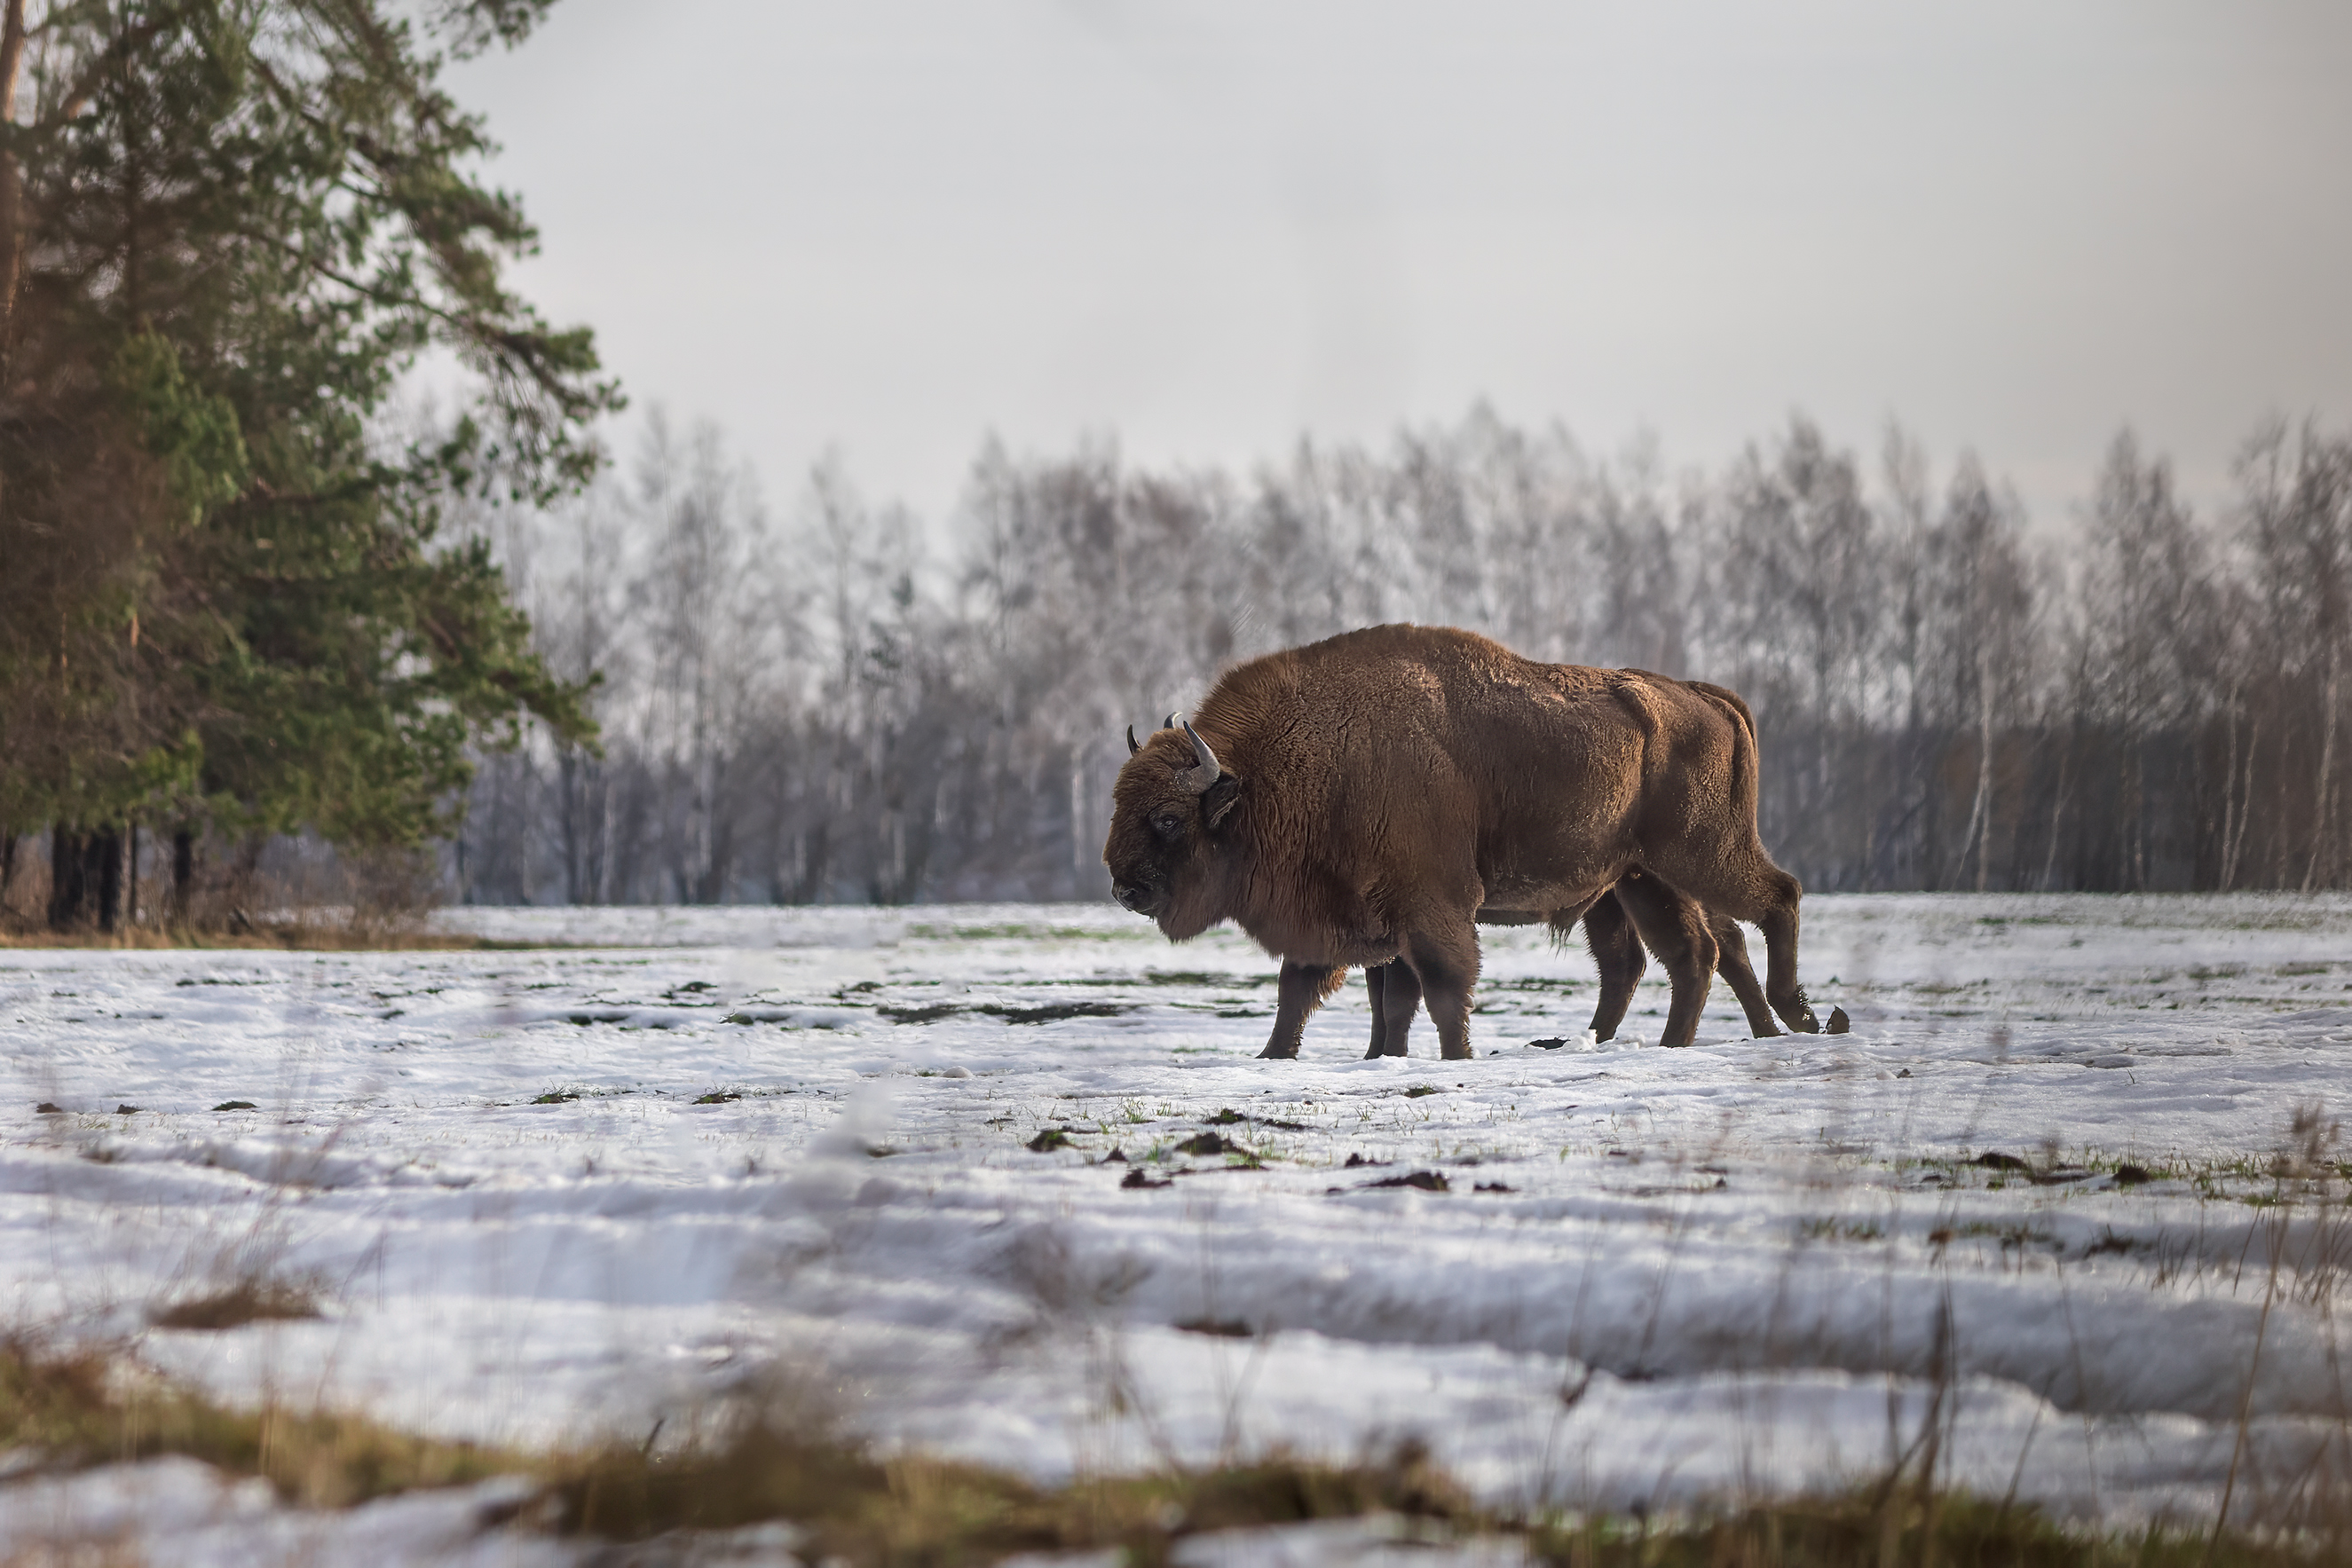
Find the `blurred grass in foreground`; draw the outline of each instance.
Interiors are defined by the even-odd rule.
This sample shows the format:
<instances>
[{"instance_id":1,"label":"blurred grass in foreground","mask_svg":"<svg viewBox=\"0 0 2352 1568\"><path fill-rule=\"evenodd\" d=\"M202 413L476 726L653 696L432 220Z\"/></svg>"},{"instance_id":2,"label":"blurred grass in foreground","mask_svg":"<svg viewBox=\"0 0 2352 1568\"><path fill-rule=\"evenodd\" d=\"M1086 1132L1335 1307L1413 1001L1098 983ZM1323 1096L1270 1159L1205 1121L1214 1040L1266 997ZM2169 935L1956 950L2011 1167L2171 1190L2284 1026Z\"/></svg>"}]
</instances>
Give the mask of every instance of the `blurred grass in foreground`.
<instances>
[{"instance_id":1,"label":"blurred grass in foreground","mask_svg":"<svg viewBox=\"0 0 2352 1568\"><path fill-rule=\"evenodd\" d=\"M2099 1535L2062 1525L2032 1508L1928 1490L1904 1477L1836 1496L1663 1517L1559 1514L1523 1517L1481 1505L1412 1442L1351 1465L1323 1464L1278 1454L1216 1468L1097 1477L1045 1487L987 1467L918 1455L882 1457L793 1401L743 1399L718 1408L685 1440L541 1454L415 1436L359 1416L230 1408L100 1350L53 1352L24 1336L0 1340L0 1451L12 1454L9 1481L170 1454L195 1458L234 1476L265 1478L289 1504L335 1509L404 1491L520 1474L541 1483L538 1498L509 1517L513 1526L620 1542L789 1521L804 1561L838 1559L859 1568L950 1568L1020 1552L1120 1548L1135 1568L1158 1568L1185 1535L1227 1529L1387 1515L1402 1543L1433 1544L1488 1533L1519 1538L1530 1562L1562 1568L2063 1568L2077 1564L2242 1568L2340 1562L2352 1543L2352 1509L2325 1509L2303 1496L2293 1522L2255 1518L2221 1535L2177 1529Z\"/></svg>"}]
</instances>

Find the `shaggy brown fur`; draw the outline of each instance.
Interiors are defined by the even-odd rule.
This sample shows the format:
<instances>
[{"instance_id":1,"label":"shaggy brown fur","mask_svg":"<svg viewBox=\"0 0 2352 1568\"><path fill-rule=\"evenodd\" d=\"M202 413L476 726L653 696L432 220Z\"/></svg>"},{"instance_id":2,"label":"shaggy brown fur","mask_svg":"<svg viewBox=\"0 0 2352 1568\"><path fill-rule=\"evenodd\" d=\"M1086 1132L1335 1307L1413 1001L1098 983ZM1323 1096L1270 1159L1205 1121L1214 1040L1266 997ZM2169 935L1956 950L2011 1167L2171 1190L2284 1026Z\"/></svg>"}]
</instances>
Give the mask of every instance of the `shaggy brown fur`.
<instances>
[{"instance_id":1,"label":"shaggy brown fur","mask_svg":"<svg viewBox=\"0 0 2352 1568\"><path fill-rule=\"evenodd\" d=\"M1451 1059L1469 1055L1467 1019L1479 961L1475 922L1480 909L1542 911L1563 929L1621 883L1620 903L1674 976L1675 995L1662 1044L1689 1043L1720 951L1711 916L1758 923L1769 946L1766 998L1790 1029L1817 1029L1795 977L1800 884L1770 862L1755 832L1757 760L1752 719L1733 693L1640 672L1535 664L1466 631L1403 625L1371 628L1253 661L1228 673L1203 702L1190 729L1160 729L1121 769L1105 856L1119 900L1181 941L1229 917L1285 964L1270 1056L1295 1056L1306 1019L1350 968L1404 961ZM1412 1012L1383 996L1382 1016L1400 1041Z\"/></svg>"}]
</instances>

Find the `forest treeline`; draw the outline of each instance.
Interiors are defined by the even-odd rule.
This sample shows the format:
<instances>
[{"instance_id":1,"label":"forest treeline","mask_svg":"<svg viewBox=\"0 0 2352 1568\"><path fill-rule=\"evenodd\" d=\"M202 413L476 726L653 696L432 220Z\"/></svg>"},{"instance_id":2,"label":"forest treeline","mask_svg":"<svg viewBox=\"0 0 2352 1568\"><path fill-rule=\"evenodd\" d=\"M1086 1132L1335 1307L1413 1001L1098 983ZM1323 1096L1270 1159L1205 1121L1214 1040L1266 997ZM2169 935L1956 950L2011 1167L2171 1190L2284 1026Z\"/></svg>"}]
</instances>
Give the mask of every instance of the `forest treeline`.
<instances>
[{"instance_id":1,"label":"forest treeline","mask_svg":"<svg viewBox=\"0 0 2352 1568\"><path fill-rule=\"evenodd\" d=\"M717 432L653 421L632 460L572 506L500 516L495 539L555 674L595 688L602 751L548 737L482 763L452 862L460 896L488 902L880 901L1102 896L1099 852L1126 727L1190 706L1233 661L1369 623L1404 620L1475 627L1540 660L1634 666L1728 684L1749 700L1762 735L1762 832L1776 856L1814 889L2312 889L2352 884L2343 724L2352 630L2352 439L2271 423L2245 442L2231 503L2200 517L2177 494L2168 463L2119 434L2063 525L2031 532L2015 496L1969 455L1940 471L1898 430L1865 457L1799 419L1714 473L1671 473L1652 449L1599 460L1558 430L1520 430L1481 409L1451 428L1403 433L1381 448L1307 444L1252 472L1133 466L1106 440L1059 456L1017 457L991 442L937 539L903 509L865 502L836 461L824 463L775 517Z\"/></svg>"}]
</instances>

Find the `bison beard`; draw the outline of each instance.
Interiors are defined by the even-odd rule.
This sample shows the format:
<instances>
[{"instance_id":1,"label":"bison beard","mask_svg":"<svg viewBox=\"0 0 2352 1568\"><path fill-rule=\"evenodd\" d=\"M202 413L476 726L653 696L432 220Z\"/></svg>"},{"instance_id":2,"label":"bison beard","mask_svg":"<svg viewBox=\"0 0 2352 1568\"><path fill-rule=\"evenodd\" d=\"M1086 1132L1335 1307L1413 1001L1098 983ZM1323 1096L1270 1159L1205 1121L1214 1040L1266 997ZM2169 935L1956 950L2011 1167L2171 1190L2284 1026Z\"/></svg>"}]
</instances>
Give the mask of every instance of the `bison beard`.
<instances>
[{"instance_id":1,"label":"bison beard","mask_svg":"<svg viewBox=\"0 0 2352 1568\"><path fill-rule=\"evenodd\" d=\"M1404 625L1372 628L1253 661L1226 674L1189 723L1136 745L1115 786L1113 820L1104 855L1118 900L1182 941L1229 917L1283 963L1277 1019L1265 1055L1295 1056L1307 1018L1353 967L1386 967L1375 1039L1398 1051L1415 1000L1425 1001L1447 1058L1466 1057L1480 912L1536 911L1560 931L1584 916L1598 956L1641 934L1670 970L1675 993L1662 1044L1690 1043L1730 920L1759 924L1769 946L1764 1000L1794 1030L1818 1029L1795 977L1800 884L1770 862L1755 832L1757 749L1748 711L1731 692L1641 672L1536 664L1469 632ZM1596 931L1588 915L1612 888L1620 910Z\"/></svg>"}]
</instances>

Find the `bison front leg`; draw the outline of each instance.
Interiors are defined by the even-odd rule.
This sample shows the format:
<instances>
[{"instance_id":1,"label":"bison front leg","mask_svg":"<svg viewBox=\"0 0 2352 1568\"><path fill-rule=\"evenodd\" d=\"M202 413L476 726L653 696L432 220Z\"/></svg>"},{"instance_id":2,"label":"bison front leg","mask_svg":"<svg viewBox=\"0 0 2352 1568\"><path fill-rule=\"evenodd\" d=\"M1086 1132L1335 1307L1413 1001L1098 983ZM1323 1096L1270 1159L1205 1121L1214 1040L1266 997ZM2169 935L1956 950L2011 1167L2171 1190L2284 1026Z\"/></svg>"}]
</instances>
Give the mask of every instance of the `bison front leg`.
<instances>
[{"instance_id":1,"label":"bison front leg","mask_svg":"<svg viewBox=\"0 0 2352 1568\"><path fill-rule=\"evenodd\" d=\"M1693 1044L1718 955L1717 943L1709 928L1707 912L1654 875L1635 870L1618 883L1614 891L1645 944L1667 969L1673 988L1668 1019L1659 1041L1662 1046L1677 1047Z\"/></svg>"},{"instance_id":2,"label":"bison front leg","mask_svg":"<svg viewBox=\"0 0 2352 1568\"><path fill-rule=\"evenodd\" d=\"M1344 980L1346 971L1343 967L1299 964L1285 960L1279 972L1277 1014L1269 1041L1260 1054L1262 1059L1294 1059L1298 1055L1307 1020Z\"/></svg>"},{"instance_id":3,"label":"bison front leg","mask_svg":"<svg viewBox=\"0 0 2352 1568\"><path fill-rule=\"evenodd\" d=\"M1412 932L1403 941L1402 956L1410 965L1440 1040L1443 1057L1449 1060L1467 1059L1473 1054L1468 1037L1468 1018L1480 964L1475 925L1466 917L1454 925ZM1391 1036L1391 1054L1402 1042L1401 1036ZM1396 1019L1391 1003L1391 1019Z\"/></svg>"},{"instance_id":4,"label":"bison front leg","mask_svg":"<svg viewBox=\"0 0 2352 1568\"><path fill-rule=\"evenodd\" d=\"M1710 913L1707 926L1719 946L1716 970L1731 988L1748 1020L1752 1035L1758 1038L1779 1037L1782 1032L1776 1024L1764 991L1750 964L1743 932L1734 919Z\"/></svg>"},{"instance_id":5,"label":"bison front leg","mask_svg":"<svg viewBox=\"0 0 2352 1568\"><path fill-rule=\"evenodd\" d=\"M1647 963L1636 929L1613 894L1604 894L1585 911L1583 920L1587 943L1600 973L1600 996L1591 1027L1596 1040L1611 1040L1622 1023Z\"/></svg>"},{"instance_id":6,"label":"bison front leg","mask_svg":"<svg viewBox=\"0 0 2352 1568\"><path fill-rule=\"evenodd\" d=\"M1366 969L1373 1012L1371 1043L1366 1053L1366 1060L1385 1056L1407 1056L1407 1041L1412 1023L1422 998L1422 985L1408 964L1400 959Z\"/></svg>"},{"instance_id":7,"label":"bison front leg","mask_svg":"<svg viewBox=\"0 0 2352 1568\"><path fill-rule=\"evenodd\" d=\"M1795 878L1781 873L1770 885L1771 904L1758 922L1768 946L1767 998L1772 1009L1793 1033L1819 1033L1820 1025L1796 975L1801 889Z\"/></svg>"}]
</instances>

